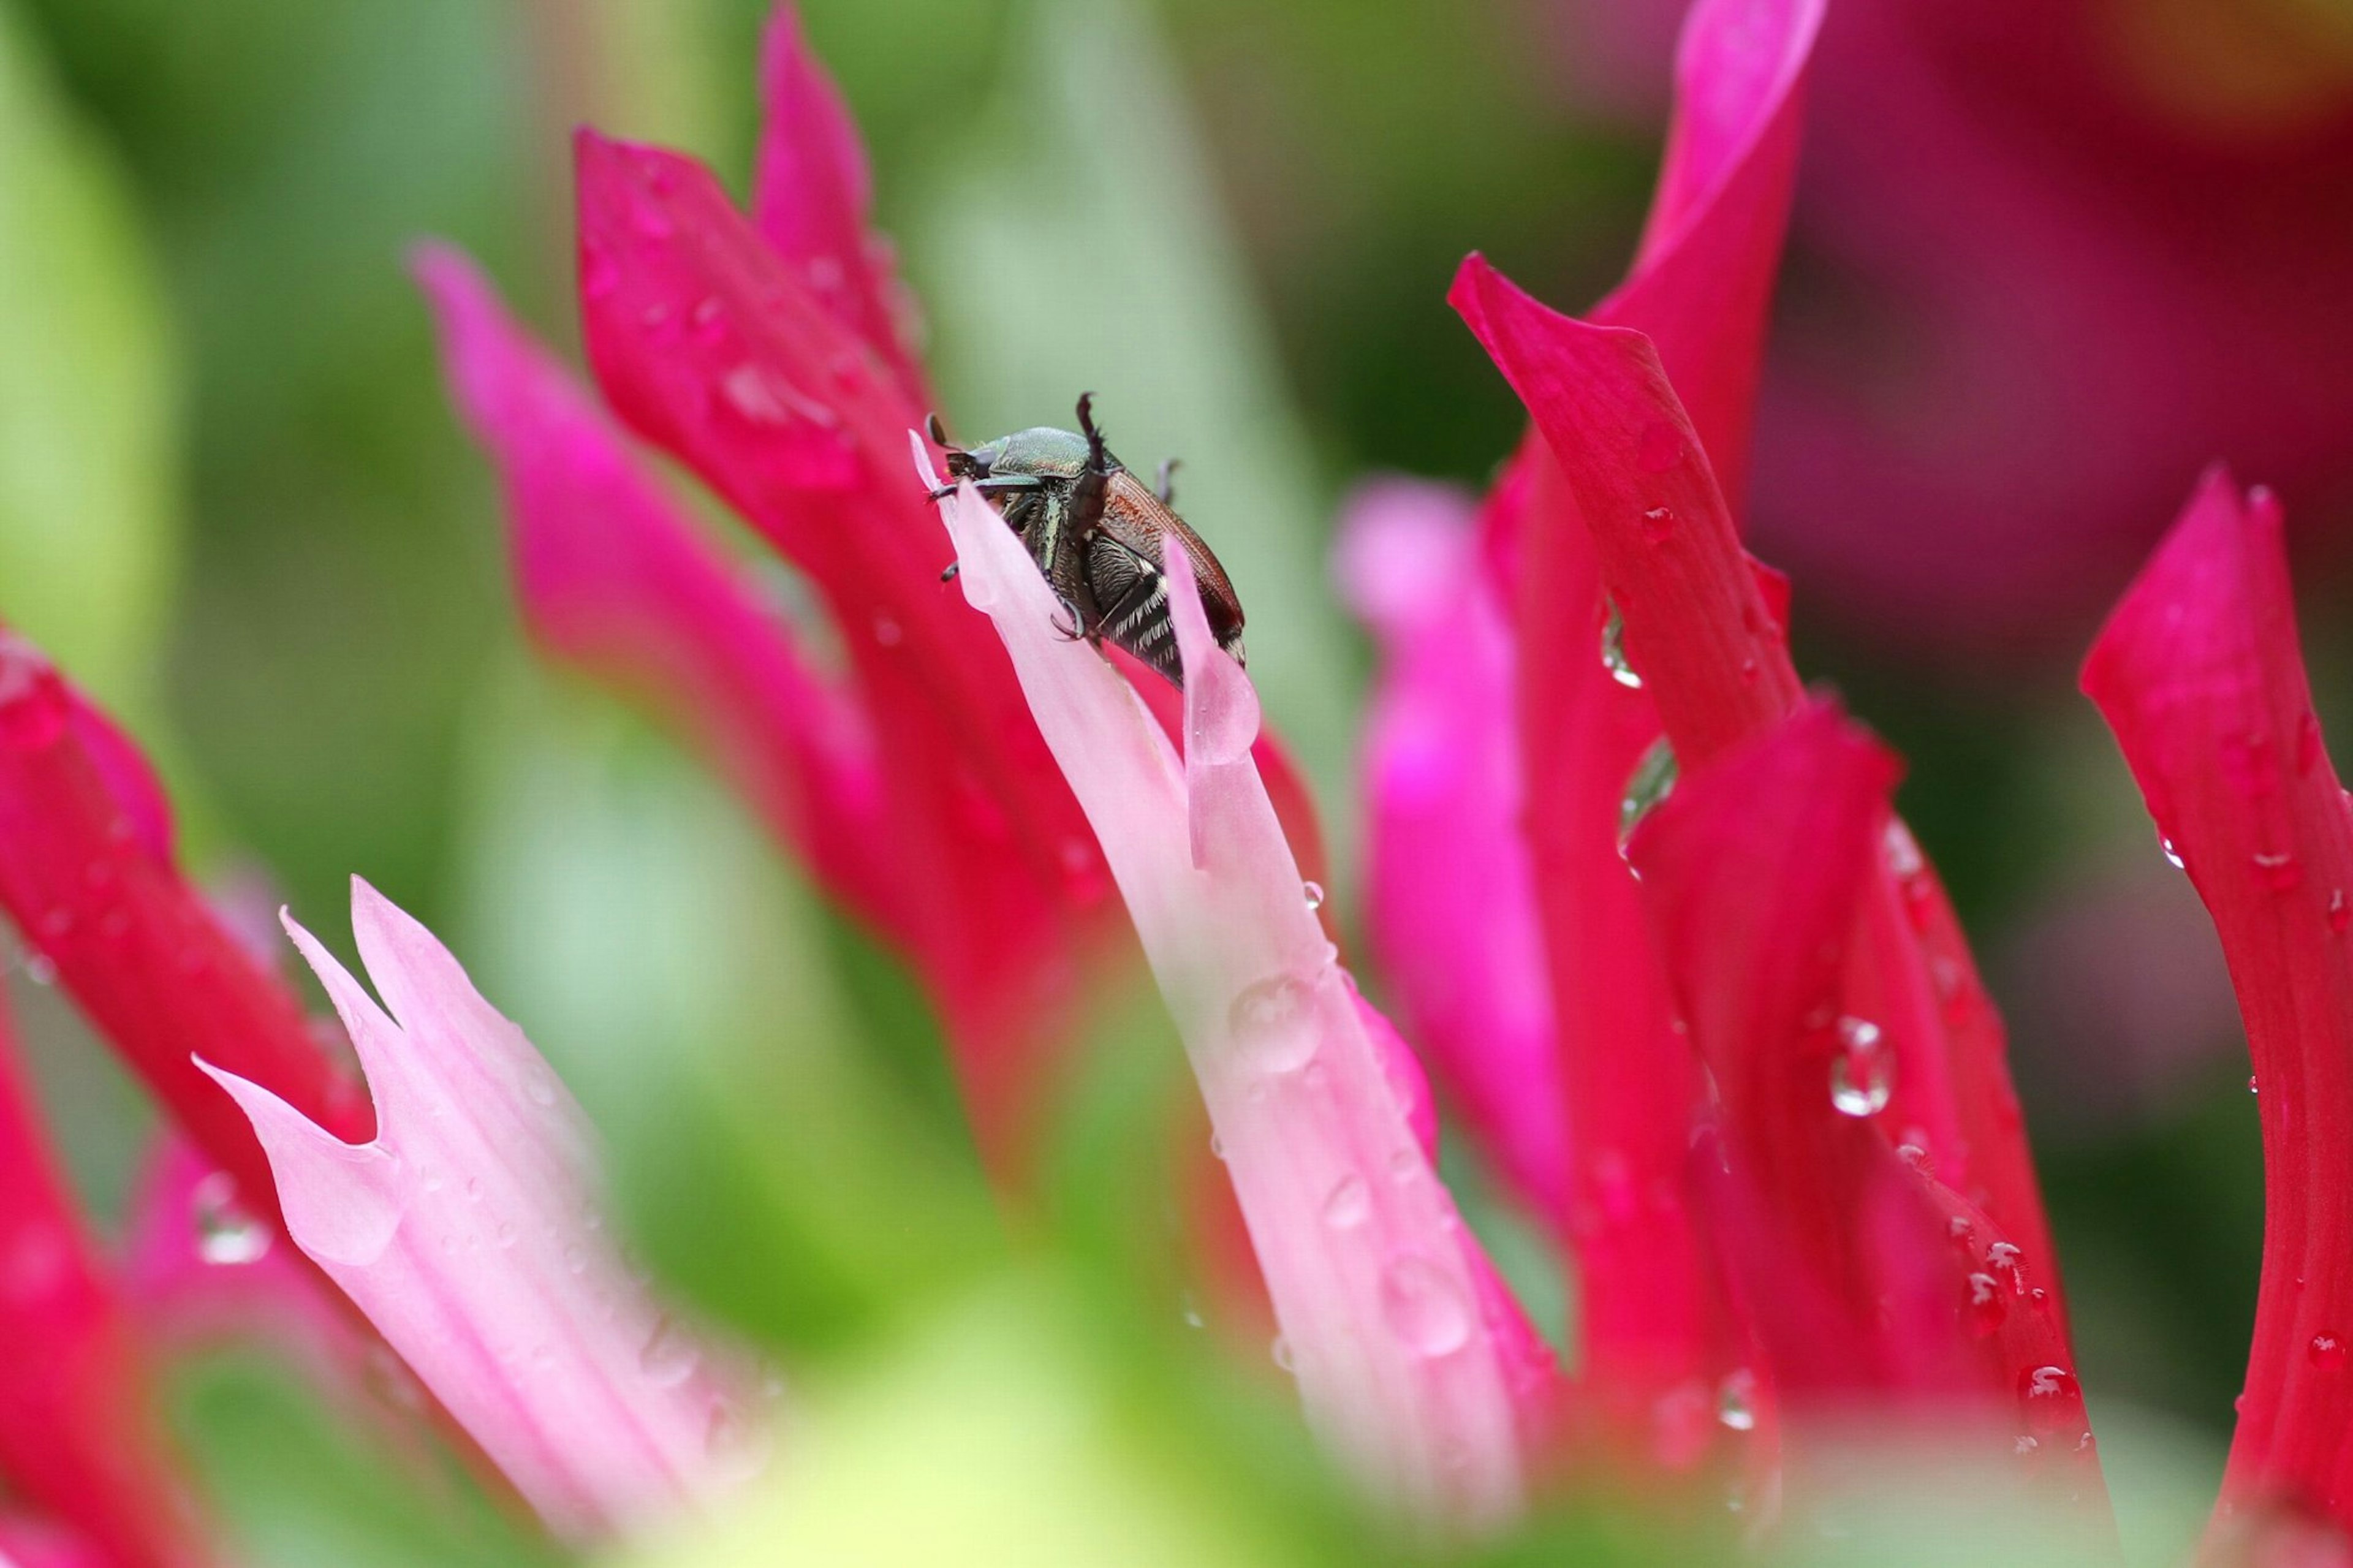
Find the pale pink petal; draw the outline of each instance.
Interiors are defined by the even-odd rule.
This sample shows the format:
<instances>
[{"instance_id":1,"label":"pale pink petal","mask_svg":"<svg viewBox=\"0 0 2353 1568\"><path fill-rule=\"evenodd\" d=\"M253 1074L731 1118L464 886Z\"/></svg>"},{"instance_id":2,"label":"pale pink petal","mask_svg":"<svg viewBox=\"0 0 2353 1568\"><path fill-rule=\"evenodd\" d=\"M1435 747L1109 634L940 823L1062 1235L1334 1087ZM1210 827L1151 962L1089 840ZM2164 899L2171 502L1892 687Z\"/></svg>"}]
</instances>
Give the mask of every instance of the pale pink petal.
<instances>
[{"instance_id":1,"label":"pale pink petal","mask_svg":"<svg viewBox=\"0 0 2353 1568\"><path fill-rule=\"evenodd\" d=\"M1471 1131L1524 1198L1557 1224L1567 1220L1568 1164L1566 1099L1555 1056L1556 1034L1526 837L1514 705L1514 657L1508 622L1482 560L1468 499L1448 488L1392 480L1366 488L1347 509L1336 569L1345 593L1376 636L1383 655L1362 742L1368 939L1400 1010Z\"/></svg>"},{"instance_id":2,"label":"pale pink petal","mask_svg":"<svg viewBox=\"0 0 2353 1568\"><path fill-rule=\"evenodd\" d=\"M1056 633L1056 600L1004 522L965 486L944 504L968 601L994 620L1039 726L1092 823L1191 1059L1290 1354L1310 1423L1374 1494L1422 1519L1475 1530L1514 1515L1526 1488L1536 1415L1550 1393L1550 1370L1515 1321L1433 1166L1315 916L1250 753L1260 725L1256 696L1240 667L1214 647L1179 552L1167 576L1187 674L1184 763L1131 689L1104 658Z\"/></svg>"},{"instance_id":3,"label":"pale pink petal","mask_svg":"<svg viewBox=\"0 0 2353 1568\"><path fill-rule=\"evenodd\" d=\"M594 1137L582 1111L518 1028L483 1001L455 961L428 931L355 879L353 920L359 948L384 1007L304 929L286 922L350 1032L376 1104L377 1137L364 1146L342 1143L255 1083L207 1067L249 1117L271 1163L290 1236L340 1287L555 1531L578 1539L695 1503L741 1479L758 1454L757 1415L695 1337L679 1328L622 1262L598 1207Z\"/></svg>"}]
</instances>

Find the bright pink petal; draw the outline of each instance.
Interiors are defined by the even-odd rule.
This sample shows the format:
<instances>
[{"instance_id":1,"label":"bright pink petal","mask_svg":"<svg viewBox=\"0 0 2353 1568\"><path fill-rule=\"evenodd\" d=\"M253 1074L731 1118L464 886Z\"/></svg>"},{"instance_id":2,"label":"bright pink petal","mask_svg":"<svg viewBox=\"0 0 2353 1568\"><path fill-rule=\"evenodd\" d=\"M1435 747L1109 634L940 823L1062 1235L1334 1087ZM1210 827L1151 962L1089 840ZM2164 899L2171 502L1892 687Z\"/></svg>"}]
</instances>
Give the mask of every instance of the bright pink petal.
<instances>
[{"instance_id":1,"label":"bright pink petal","mask_svg":"<svg viewBox=\"0 0 2353 1568\"><path fill-rule=\"evenodd\" d=\"M251 1120L275 1170L290 1237L344 1291L525 1498L561 1533L578 1538L692 1505L735 1482L759 1457L758 1415L693 1335L674 1323L622 1263L599 1208L593 1134L578 1107L520 1031L481 999L455 961L429 932L355 879L353 915L358 946L383 1007L303 929L287 924L351 1033L376 1103L379 1132L366 1144L344 1143L258 1084L207 1066Z\"/></svg>"},{"instance_id":2,"label":"bright pink petal","mask_svg":"<svg viewBox=\"0 0 2353 1568\"><path fill-rule=\"evenodd\" d=\"M108 1557L98 1546L46 1521L14 1512L0 1514L0 1560L16 1568L122 1568L121 1561Z\"/></svg>"},{"instance_id":3,"label":"bright pink petal","mask_svg":"<svg viewBox=\"0 0 2353 1568\"><path fill-rule=\"evenodd\" d=\"M1824 8L1823 0L1701 0L1685 19L1677 61L1675 109L1660 179L1641 248L1626 283L1591 312L1594 321L1639 329L1652 339L1713 460L1723 492L1736 505L1746 490L1750 437L1767 312L1794 186L1806 75Z\"/></svg>"},{"instance_id":4,"label":"bright pink petal","mask_svg":"<svg viewBox=\"0 0 2353 1568\"><path fill-rule=\"evenodd\" d=\"M2169 536L2112 615L2084 668L2083 684L2109 722L2160 830L2181 858L2213 920L2235 984L2257 1080L2266 1178L2263 1257L2253 1342L2217 1524L2280 1505L2353 1527L2353 1373L2345 1347L2353 1325L2353 820L2320 734L2300 653L2277 503L2260 491L2242 503L2227 474L2210 473Z\"/></svg>"},{"instance_id":5,"label":"bright pink petal","mask_svg":"<svg viewBox=\"0 0 2353 1568\"><path fill-rule=\"evenodd\" d=\"M685 721L824 887L888 933L902 935L906 889L889 863L871 728L851 695L809 668L781 617L762 604L753 585L699 534L565 370L514 327L475 268L453 251L433 247L419 254L417 269L438 311L450 376L465 416L498 461L505 482L517 593L535 634L555 653L650 698Z\"/></svg>"},{"instance_id":6,"label":"bright pink petal","mask_svg":"<svg viewBox=\"0 0 2353 1568\"><path fill-rule=\"evenodd\" d=\"M13 1491L69 1522L117 1568L191 1568L205 1559L187 1498L165 1457L122 1311L75 1213L17 1069L13 1028L0 1013L0 1472Z\"/></svg>"},{"instance_id":7,"label":"bright pink petal","mask_svg":"<svg viewBox=\"0 0 2353 1568\"><path fill-rule=\"evenodd\" d=\"M807 47L794 6L783 0L770 18L763 42L760 73L764 116L752 205L758 227L790 268L797 269L814 296L889 365L907 396L920 401L925 395L922 375L902 339L898 282L886 247L870 229L871 179L860 141L838 89Z\"/></svg>"},{"instance_id":8,"label":"bright pink petal","mask_svg":"<svg viewBox=\"0 0 2353 1568\"><path fill-rule=\"evenodd\" d=\"M89 751L71 695L44 657L19 638L0 639L0 900L29 943L49 961L79 1005L207 1154L235 1177L244 1203L274 1224L276 1206L267 1165L244 1117L189 1061L193 1052L270 1089L343 1137L365 1137L371 1124L365 1096L317 1039L294 995L256 963L169 862L152 852L153 833L125 804L120 757L109 767Z\"/></svg>"},{"instance_id":9,"label":"bright pink petal","mask_svg":"<svg viewBox=\"0 0 2353 1568\"><path fill-rule=\"evenodd\" d=\"M1256 697L1238 665L1214 650L1181 560L1167 583L1187 666L1185 759L1181 764L1125 681L1092 650L1056 636L1054 598L1002 521L966 489L945 505L969 600L994 620L1042 731L1087 810L1195 1067L1312 1420L1329 1445L1382 1497L1414 1513L1476 1526L1516 1512L1528 1479L1529 1442L1550 1378L1527 1354L1533 1337L1490 1314L1503 1304L1398 1095L1316 919L1250 756L1259 722Z\"/></svg>"},{"instance_id":10,"label":"bright pink petal","mask_svg":"<svg viewBox=\"0 0 2353 1568\"><path fill-rule=\"evenodd\" d=\"M1345 590L1383 649L1363 742L1367 931L1373 952L1411 1030L1472 1133L1525 1200L1563 1227L1568 1212L1566 1103L1554 1058L1555 1028L1525 838L1511 640L1502 608L1481 564L1467 501L1451 489L1397 481L1369 488L1352 503L1344 524L1337 567Z\"/></svg>"}]
</instances>

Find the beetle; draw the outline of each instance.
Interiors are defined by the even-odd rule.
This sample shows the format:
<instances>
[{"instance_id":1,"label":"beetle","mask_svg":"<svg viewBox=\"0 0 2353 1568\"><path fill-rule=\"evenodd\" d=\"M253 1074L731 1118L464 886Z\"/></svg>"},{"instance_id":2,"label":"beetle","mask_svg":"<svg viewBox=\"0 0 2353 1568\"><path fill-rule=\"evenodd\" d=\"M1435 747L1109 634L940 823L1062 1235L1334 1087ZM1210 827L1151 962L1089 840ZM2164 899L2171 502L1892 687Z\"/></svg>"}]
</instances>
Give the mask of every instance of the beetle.
<instances>
[{"instance_id":1,"label":"beetle","mask_svg":"<svg viewBox=\"0 0 2353 1568\"><path fill-rule=\"evenodd\" d=\"M1092 416L1092 394L1082 394L1076 404L1078 432L1043 426L1019 431L965 450L949 443L935 415L929 432L944 452L952 480L967 480L1002 513L1072 617L1065 634L1098 647L1108 640L1182 689L1183 672L1162 569L1166 544L1173 540L1189 560L1208 625L1219 647L1241 663L1244 614L1229 578L1209 548L1173 510L1172 460L1162 465L1155 485L1147 487L1111 453ZM954 493L954 482L933 490L934 500Z\"/></svg>"}]
</instances>

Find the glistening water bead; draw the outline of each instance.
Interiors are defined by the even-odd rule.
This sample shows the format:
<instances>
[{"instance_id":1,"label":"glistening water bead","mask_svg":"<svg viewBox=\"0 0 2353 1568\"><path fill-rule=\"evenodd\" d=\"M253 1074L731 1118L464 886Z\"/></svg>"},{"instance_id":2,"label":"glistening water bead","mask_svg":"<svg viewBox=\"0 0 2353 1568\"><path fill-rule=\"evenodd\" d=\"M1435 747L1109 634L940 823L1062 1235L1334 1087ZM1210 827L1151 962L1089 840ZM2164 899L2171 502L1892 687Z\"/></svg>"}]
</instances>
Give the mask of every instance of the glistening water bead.
<instances>
[{"instance_id":1,"label":"glistening water bead","mask_svg":"<svg viewBox=\"0 0 2353 1568\"><path fill-rule=\"evenodd\" d=\"M1881 1032L1876 1023L1847 1016L1837 1020L1838 1049L1831 1061L1830 1072L1831 1102L1841 1114L1860 1118L1874 1115L1885 1109L1893 1095L1893 1062L1882 1047Z\"/></svg>"}]
</instances>

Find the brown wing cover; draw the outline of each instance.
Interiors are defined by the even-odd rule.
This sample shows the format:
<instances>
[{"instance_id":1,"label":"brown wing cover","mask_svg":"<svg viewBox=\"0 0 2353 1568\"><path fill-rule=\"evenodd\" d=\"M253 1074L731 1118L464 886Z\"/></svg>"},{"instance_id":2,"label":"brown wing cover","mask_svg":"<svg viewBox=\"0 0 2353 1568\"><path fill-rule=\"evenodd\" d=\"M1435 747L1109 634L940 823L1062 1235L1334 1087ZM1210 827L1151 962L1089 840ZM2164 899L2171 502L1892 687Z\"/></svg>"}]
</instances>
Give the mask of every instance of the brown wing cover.
<instances>
[{"instance_id":1,"label":"brown wing cover","mask_svg":"<svg viewBox=\"0 0 2353 1568\"><path fill-rule=\"evenodd\" d=\"M1222 646L1237 640L1245 622L1242 608L1228 574L1206 543L1132 471L1121 468L1110 476L1102 528L1114 538L1139 552L1156 565L1164 564L1163 539L1176 537L1191 564L1210 630Z\"/></svg>"}]
</instances>

